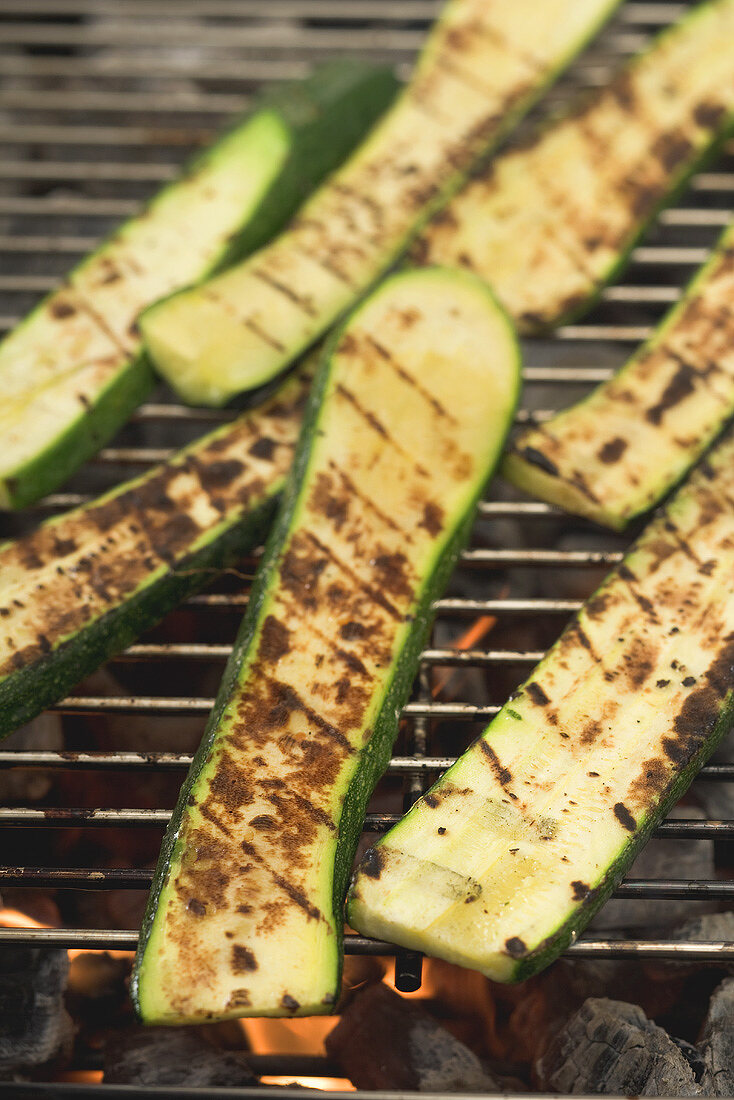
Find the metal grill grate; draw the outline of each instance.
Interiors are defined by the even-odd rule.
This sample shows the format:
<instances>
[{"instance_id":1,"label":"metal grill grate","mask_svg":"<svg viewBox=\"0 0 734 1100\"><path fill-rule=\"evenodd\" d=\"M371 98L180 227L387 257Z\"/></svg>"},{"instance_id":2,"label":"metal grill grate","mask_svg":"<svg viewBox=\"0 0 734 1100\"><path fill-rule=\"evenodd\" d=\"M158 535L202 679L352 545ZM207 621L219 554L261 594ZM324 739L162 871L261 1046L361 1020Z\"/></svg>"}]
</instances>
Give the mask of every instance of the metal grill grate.
<instances>
[{"instance_id":1,"label":"metal grill grate","mask_svg":"<svg viewBox=\"0 0 734 1100\"><path fill-rule=\"evenodd\" d=\"M264 79L301 76L315 60L339 52L390 60L404 71L438 5L427 0L239 0L5 0L0 12L0 330L8 330L62 272L162 182L171 178L192 146L206 141ZM437 623L393 759L365 827L380 832L398 818L384 809L380 791L401 791L406 806L462 751L597 583L601 572L618 561L625 544L543 504L521 501L501 486L483 507L473 540L449 594L437 604ZM143 717L152 729L173 716L203 722L248 593L229 579L196 598L112 664L122 686L108 694L82 690L55 707L74 751L4 749L0 754L1 769L44 769L51 778L51 795L40 804L0 807L5 859L26 848L31 835L38 851L63 848L38 838L73 828L92 836L101 829L163 829L170 809L134 805L139 783L152 775L181 779L192 757L177 751L131 751L113 716ZM700 173L682 201L662 215L654 232L635 250L623 284L607 289L593 315L547 339L526 343L525 406L518 419L547 417L610 375L662 315L729 218L734 184L734 150L728 148L713 170ZM69 486L35 506L31 519L81 503L104 487L164 457L229 414L174 405L162 391ZM619 58L640 49L648 34L685 11L686 4L627 2L612 25L548 96L540 113L553 109L576 88L602 84ZM143 867L64 867L59 859L53 866L0 866L0 891L36 887L73 891L146 890L152 873ZM617 941L590 934L568 951L574 957L734 959L734 944L677 943L654 937ZM137 935L123 928L0 929L0 943L129 948ZM619 887L619 898L734 900L734 880L630 880ZM87 778L114 775L123 798L119 807L61 803L59 776ZM734 838L734 821L683 820L663 823L657 835L670 841ZM421 976L416 958L356 935L347 937L346 951L357 954L396 954L402 988L417 987ZM487 648L457 652L448 641L479 614L497 618ZM734 782L734 763L705 768L698 782ZM438 672L454 671L449 686L434 697ZM3 534L13 534L22 520L5 518ZM199 694L180 693L190 682L203 685Z\"/></svg>"}]
</instances>

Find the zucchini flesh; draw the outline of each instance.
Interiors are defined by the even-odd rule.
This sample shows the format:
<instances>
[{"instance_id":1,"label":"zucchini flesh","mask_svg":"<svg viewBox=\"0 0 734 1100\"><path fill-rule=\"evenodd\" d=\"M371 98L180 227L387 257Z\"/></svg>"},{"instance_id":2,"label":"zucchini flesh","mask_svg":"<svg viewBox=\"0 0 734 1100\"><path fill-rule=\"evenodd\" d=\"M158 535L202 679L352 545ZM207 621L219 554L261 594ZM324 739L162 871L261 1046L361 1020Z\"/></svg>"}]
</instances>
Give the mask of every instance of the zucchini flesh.
<instances>
[{"instance_id":1,"label":"zucchini flesh","mask_svg":"<svg viewBox=\"0 0 734 1100\"><path fill-rule=\"evenodd\" d=\"M0 428L4 445L0 459L0 507L21 507L57 486L116 431L150 389L153 378L136 325L138 312L160 297L208 275L226 263L258 247L278 231L309 191L352 147L393 96L397 84L389 72L352 62L329 64L297 87L277 87L264 97L253 114L196 161L181 179L164 189L141 214L126 223L87 259L0 344Z\"/></svg>"},{"instance_id":2,"label":"zucchini flesh","mask_svg":"<svg viewBox=\"0 0 734 1100\"><path fill-rule=\"evenodd\" d=\"M530 493L619 530L662 498L690 468L734 413L734 225L726 230L711 258L693 279L680 303L672 309L651 338L612 380L599 386L588 398L519 436L504 459L503 474Z\"/></svg>"},{"instance_id":3,"label":"zucchini flesh","mask_svg":"<svg viewBox=\"0 0 734 1100\"><path fill-rule=\"evenodd\" d=\"M132 992L138 1012L145 1022L169 1024L248 1015L307 1015L331 1012L339 990L343 896L369 793L386 764L432 616L431 609L467 536L478 499L500 452L518 395L520 363L514 333L485 286L466 274L429 269L393 276L359 308L330 347L315 384L291 477L212 716L166 835L141 936Z\"/></svg>"},{"instance_id":4,"label":"zucchini flesh","mask_svg":"<svg viewBox=\"0 0 734 1100\"><path fill-rule=\"evenodd\" d=\"M591 307L601 288L619 273L637 239L662 206L671 201L690 176L734 128L734 0L714 0L699 5L655 39L650 47L627 64L608 86L595 93L564 118L541 130L528 144L495 160L487 172L470 183L426 229L413 248L412 262L466 267L487 279L522 332L533 333L564 323Z\"/></svg>"},{"instance_id":5,"label":"zucchini flesh","mask_svg":"<svg viewBox=\"0 0 734 1100\"><path fill-rule=\"evenodd\" d=\"M258 545L266 533L293 456L313 369L303 366L267 403L204 437L162 465L102 496L98 500L52 519L26 537L0 545L0 737L5 735L66 694L70 687L157 622L188 595L207 584L212 575Z\"/></svg>"},{"instance_id":6,"label":"zucchini flesh","mask_svg":"<svg viewBox=\"0 0 734 1100\"><path fill-rule=\"evenodd\" d=\"M201 287L180 293L146 311L141 321L146 346L157 368L185 401L218 405L276 375L336 321L400 255L423 223L462 183L471 165L492 150L617 5L617 0L518 0L451 0L426 44L410 84L356 154L308 202L285 233L265 249Z\"/></svg>"},{"instance_id":7,"label":"zucchini flesh","mask_svg":"<svg viewBox=\"0 0 734 1100\"><path fill-rule=\"evenodd\" d=\"M654 521L484 733L393 830L366 855L355 876L348 911L349 924L360 931L473 968L498 981L522 980L546 966L572 941L608 897L648 837L734 722L734 436L729 435Z\"/></svg>"}]
</instances>

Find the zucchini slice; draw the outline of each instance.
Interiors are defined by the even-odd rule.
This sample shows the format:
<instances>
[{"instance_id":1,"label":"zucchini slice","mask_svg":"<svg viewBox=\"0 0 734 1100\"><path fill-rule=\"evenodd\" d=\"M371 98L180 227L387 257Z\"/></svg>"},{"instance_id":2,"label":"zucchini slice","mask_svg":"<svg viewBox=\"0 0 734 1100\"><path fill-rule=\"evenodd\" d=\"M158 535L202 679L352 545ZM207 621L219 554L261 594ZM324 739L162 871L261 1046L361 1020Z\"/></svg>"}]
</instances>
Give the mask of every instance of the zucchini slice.
<instances>
[{"instance_id":1,"label":"zucchini slice","mask_svg":"<svg viewBox=\"0 0 734 1100\"><path fill-rule=\"evenodd\" d=\"M531 333L562 324L590 308L604 284L612 280L626 263L634 243L661 208L672 200L692 174L734 128L734 0L712 0L694 8L627 64L610 84L585 100L569 115L544 128L529 143L496 159L487 172L470 183L426 229L413 248L412 262L466 267L487 279L522 332Z\"/></svg>"},{"instance_id":2,"label":"zucchini slice","mask_svg":"<svg viewBox=\"0 0 734 1100\"><path fill-rule=\"evenodd\" d=\"M52 519L26 537L0 545L0 737L5 735L66 694L70 687L157 622L188 595L207 584L212 575L258 545L266 533L293 455L313 370L305 365L263 406L218 429L143 476L126 483L93 502Z\"/></svg>"},{"instance_id":3,"label":"zucchini slice","mask_svg":"<svg viewBox=\"0 0 734 1100\"><path fill-rule=\"evenodd\" d=\"M482 736L384 838L366 855L355 876L348 909L349 923L360 931L473 968L498 981L522 980L546 966L572 941L608 897L644 843L734 721L734 436L730 434L650 525L616 571L612 573Z\"/></svg>"},{"instance_id":4,"label":"zucchini slice","mask_svg":"<svg viewBox=\"0 0 734 1100\"><path fill-rule=\"evenodd\" d=\"M651 338L614 378L598 387L585 400L518 436L504 460L503 474L530 493L618 530L654 505L684 476L734 413L734 225L725 231L715 252L691 282L681 302L672 309Z\"/></svg>"},{"instance_id":5,"label":"zucchini slice","mask_svg":"<svg viewBox=\"0 0 734 1100\"><path fill-rule=\"evenodd\" d=\"M138 1011L145 1022L171 1024L249 1015L308 1015L331 1012L339 989L343 898L367 800L387 761L432 616L431 609L468 534L477 502L496 461L517 400L521 365L513 331L484 284L462 273L428 269L394 276L356 311L331 346L315 382L293 471L210 722L166 834L140 941L132 992Z\"/></svg>"},{"instance_id":6,"label":"zucchini slice","mask_svg":"<svg viewBox=\"0 0 734 1100\"><path fill-rule=\"evenodd\" d=\"M182 292L148 310L140 320L146 346L157 368L185 401L221 406L238 393L257 386L279 373L354 304L407 247L412 236L463 182L470 167L494 148L619 3L614 0L451 0L428 40L409 85L359 150L308 202L285 233L265 249L201 287Z\"/></svg>"},{"instance_id":7,"label":"zucchini slice","mask_svg":"<svg viewBox=\"0 0 734 1100\"><path fill-rule=\"evenodd\" d=\"M142 349L135 319L141 310L166 293L199 279L258 247L278 231L314 185L347 154L394 95L396 83L390 72L353 62L331 63L299 85L275 88L261 100L254 113L196 161L182 178L164 189L139 216L132 218L70 274L62 286L47 298L0 344L0 432L3 442L0 458L0 507L21 507L56 487L115 432L151 388L153 376Z\"/></svg>"}]
</instances>

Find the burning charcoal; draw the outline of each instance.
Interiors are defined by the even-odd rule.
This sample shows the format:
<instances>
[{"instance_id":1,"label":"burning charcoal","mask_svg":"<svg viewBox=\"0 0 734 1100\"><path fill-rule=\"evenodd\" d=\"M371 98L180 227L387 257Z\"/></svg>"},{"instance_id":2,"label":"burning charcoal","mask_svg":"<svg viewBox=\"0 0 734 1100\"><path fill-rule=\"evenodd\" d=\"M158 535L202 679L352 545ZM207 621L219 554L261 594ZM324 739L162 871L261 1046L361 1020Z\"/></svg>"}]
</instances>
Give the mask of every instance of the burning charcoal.
<instances>
[{"instance_id":1,"label":"burning charcoal","mask_svg":"<svg viewBox=\"0 0 734 1100\"><path fill-rule=\"evenodd\" d=\"M678 1045L637 1006L617 1001L589 998L557 1035L536 1066L542 1086L564 1093L591 1093L650 1096L698 1096L706 1094L698 1083L692 1066Z\"/></svg>"},{"instance_id":2,"label":"burning charcoal","mask_svg":"<svg viewBox=\"0 0 734 1100\"><path fill-rule=\"evenodd\" d=\"M653 839L644 848L630 869L628 877L634 879L662 879L687 880L716 878L713 843L709 840L681 840ZM648 928L660 929L683 920L695 913L697 917L713 908L714 903L664 899L619 899L608 902L594 919L591 928L594 932ZM705 820L706 814L695 806L676 806L668 817Z\"/></svg>"},{"instance_id":3,"label":"burning charcoal","mask_svg":"<svg viewBox=\"0 0 734 1100\"><path fill-rule=\"evenodd\" d=\"M380 982L369 987L355 997L344 1012L338 1024L326 1039L326 1051L341 1067L344 1073L358 1089L402 1089L427 1091L500 1092L500 1084L485 1070L477 1056L454 1037L415 1003L402 998Z\"/></svg>"},{"instance_id":4,"label":"burning charcoal","mask_svg":"<svg viewBox=\"0 0 734 1100\"><path fill-rule=\"evenodd\" d=\"M43 1065L70 1049L72 1034L72 1022L65 1010L63 997L68 975L68 957L66 951L53 949L14 948L8 945L0 953L0 1079L12 1078L15 1072Z\"/></svg>"},{"instance_id":5,"label":"burning charcoal","mask_svg":"<svg viewBox=\"0 0 734 1100\"><path fill-rule=\"evenodd\" d=\"M709 1095L730 1097L734 1096L734 979L726 979L715 991L710 1001L708 1014L704 1023L700 1038L706 1072L705 1083Z\"/></svg>"},{"instance_id":6,"label":"burning charcoal","mask_svg":"<svg viewBox=\"0 0 734 1100\"><path fill-rule=\"evenodd\" d=\"M108 1041L105 1050L103 1083L108 1084L127 1084L141 1086L185 1085L191 1087L256 1085L258 1082L242 1053L220 1049L208 1041L194 1028L147 1028L138 1027L117 1034Z\"/></svg>"}]
</instances>

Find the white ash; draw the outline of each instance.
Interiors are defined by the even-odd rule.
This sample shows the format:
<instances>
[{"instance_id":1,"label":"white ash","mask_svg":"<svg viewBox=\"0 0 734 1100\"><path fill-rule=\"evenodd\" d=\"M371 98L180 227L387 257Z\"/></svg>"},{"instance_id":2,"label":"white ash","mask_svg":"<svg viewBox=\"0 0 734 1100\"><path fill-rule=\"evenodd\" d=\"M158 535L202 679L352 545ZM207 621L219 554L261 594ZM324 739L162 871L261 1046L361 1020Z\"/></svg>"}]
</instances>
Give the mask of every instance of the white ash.
<instances>
[{"instance_id":1,"label":"white ash","mask_svg":"<svg viewBox=\"0 0 734 1100\"><path fill-rule=\"evenodd\" d=\"M734 979L728 978L715 990L710 1000L708 1013L701 1032L699 1043L703 1053L703 1059L706 1070L704 1082L710 1096L734 1097Z\"/></svg>"}]
</instances>

